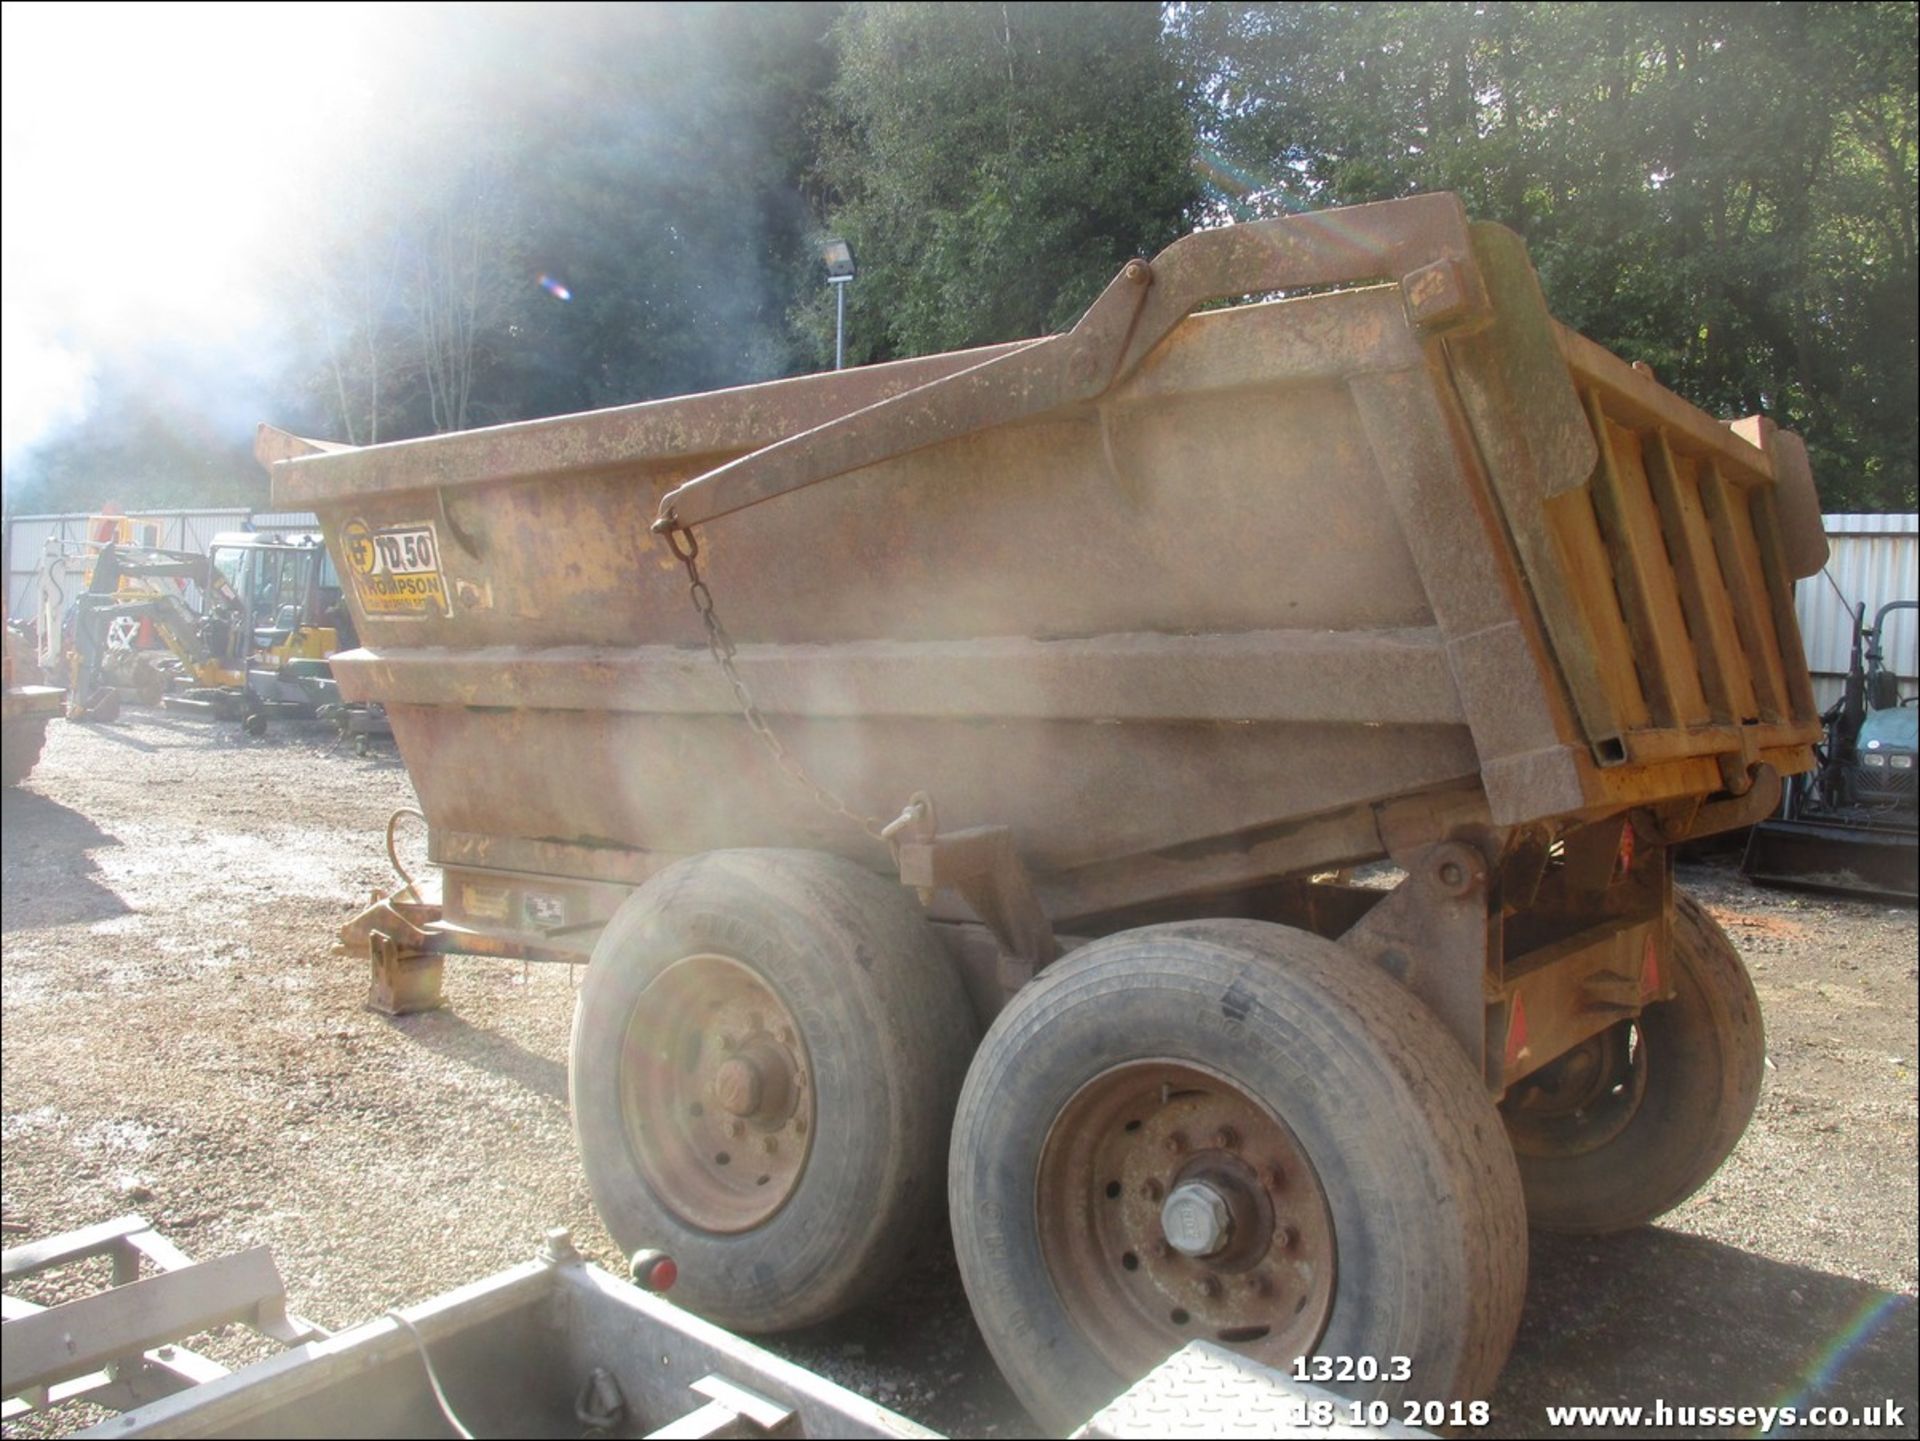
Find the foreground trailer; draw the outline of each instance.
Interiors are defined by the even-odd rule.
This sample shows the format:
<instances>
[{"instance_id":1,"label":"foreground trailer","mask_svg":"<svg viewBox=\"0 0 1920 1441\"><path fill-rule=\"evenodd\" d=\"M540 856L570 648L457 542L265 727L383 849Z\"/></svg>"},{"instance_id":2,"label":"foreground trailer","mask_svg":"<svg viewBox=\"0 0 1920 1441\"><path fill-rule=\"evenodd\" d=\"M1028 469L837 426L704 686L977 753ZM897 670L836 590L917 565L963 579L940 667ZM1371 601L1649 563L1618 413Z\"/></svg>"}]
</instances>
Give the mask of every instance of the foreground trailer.
<instances>
[{"instance_id":1,"label":"foreground trailer","mask_svg":"<svg viewBox=\"0 0 1920 1441\"><path fill-rule=\"evenodd\" d=\"M674 1261L656 1250L635 1255L630 1285L583 1261L564 1228L551 1229L533 1261L333 1335L287 1310L285 1290L267 1247L195 1263L136 1214L6 1251L8 1282L110 1257L113 1285L48 1308L7 1295L5 1415L9 1421L79 1403L122 1412L75 1435L109 1437L398 1437L405 1436L938 1437L908 1418L692 1316L661 1297L677 1279ZM1204 1342L1193 1342L1106 1406L1074 1434L1093 1437L1430 1436L1432 1432L1371 1417L1362 1405ZM289 1349L234 1372L179 1343L198 1330L236 1320ZM1462 1419L1485 1421L1484 1402Z\"/></svg>"},{"instance_id":2,"label":"foreground trailer","mask_svg":"<svg viewBox=\"0 0 1920 1441\"><path fill-rule=\"evenodd\" d=\"M124 1413L77 1434L120 1437L440 1436L738 1436L930 1437L935 1434L868 1400L753 1346L583 1261L562 1228L551 1231L535 1260L335 1335L288 1311L277 1267L265 1246L196 1264L137 1215L6 1251L9 1282L104 1255L113 1261L113 1286L48 1308L7 1296L5 1397L8 1420L78 1400ZM234 1373L179 1343L196 1332L237 1320L289 1348ZM635 1265L654 1291L671 1284L671 1260L654 1253ZM138 1276L143 1262L158 1274Z\"/></svg>"},{"instance_id":3,"label":"foreground trailer","mask_svg":"<svg viewBox=\"0 0 1920 1441\"><path fill-rule=\"evenodd\" d=\"M385 705L429 824L445 902L382 901L350 927L390 1008L434 1004L446 952L590 961L570 1057L575 1127L600 1211L622 1245L663 1244L687 1263L684 1302L738 1329L816 1322L883 1289L946 1196L969 1299L1000 1365L1037 1417L1064 1428L1196 1337L1272 1364L1306 1353L1410 1360L1360 1378L1369 1395L1445 1402L1486 1393L1508 1352L1524 1290L1526 1224L1593 1232L1645 1222L1697 1190L1741 1136L1758 1089L1764 1040L1753 988L1712 919L1671 888L1667 847L1767 815L1821 733L1789 591L1826 556L1805 449L1759 418L1724 427L1550 317L1518 239L1441 195L1203 232L1124 269L1071 333L1036 341L355 451L262 430L277 503L319 513L363 644L334 662L344 696ZM1389 888L1347 883L1349 867L1393 863Z\"/></svg>"}]
</instances>

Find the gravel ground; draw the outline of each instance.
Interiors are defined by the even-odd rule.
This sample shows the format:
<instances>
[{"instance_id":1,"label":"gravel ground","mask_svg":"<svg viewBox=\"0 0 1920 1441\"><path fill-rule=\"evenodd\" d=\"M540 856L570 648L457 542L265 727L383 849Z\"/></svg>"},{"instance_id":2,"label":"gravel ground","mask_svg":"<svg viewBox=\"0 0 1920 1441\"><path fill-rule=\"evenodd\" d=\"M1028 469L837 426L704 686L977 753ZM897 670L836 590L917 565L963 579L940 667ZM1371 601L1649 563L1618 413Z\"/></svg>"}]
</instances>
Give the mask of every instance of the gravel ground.
<instances>
[{"instance_id":1,"label":"gravel ground","mask_svg":"<svg viewBox=\"0 0 1920 1441\"><path fill-rule=\"evenodd\" d=\"M137 1209L196 1257L272 1245L296 1310L338 1328L527 1259L547 1226L568 1225L588 1256L618 1271L574 1155L566 1111L565 1056L575 976L482 959L451 962L445 1011L393 1021L363 1010L364 968L331 952L332 931L388 878L378 830L413 793L397 760L334 749L323 728L283 727L264 739L131 708L112 728L55 724L41 768L4 805L4 1112L0 1172L9 1245ZM1528 1308L1486 1435L1540 1435L1545 1405L1572 1402L1716 1405L1904 1403L1906 1422L1877 1434L1916 1435L1916 929L1913 909L1754 890L1726 867L1701 866L1682 875L1728 930L1752 970L1768 1016L1771 1061L1759 1113L1741 1149L1702 1194L1654 1229L1603 1240L1535 1240ZM831 1326L774 1340L774 1348L950 1435L1022 1435L1031 1430L973 1329L950 1256L931 1256L880 1306ZM245 1333L220 1332L203 1348L230 1364L259 1353ZM20 1292L51 1301L101 1284L96 1272ZM1693 1427L1659 1434L1753 1434Z\"/></svg>"}]
</instances>

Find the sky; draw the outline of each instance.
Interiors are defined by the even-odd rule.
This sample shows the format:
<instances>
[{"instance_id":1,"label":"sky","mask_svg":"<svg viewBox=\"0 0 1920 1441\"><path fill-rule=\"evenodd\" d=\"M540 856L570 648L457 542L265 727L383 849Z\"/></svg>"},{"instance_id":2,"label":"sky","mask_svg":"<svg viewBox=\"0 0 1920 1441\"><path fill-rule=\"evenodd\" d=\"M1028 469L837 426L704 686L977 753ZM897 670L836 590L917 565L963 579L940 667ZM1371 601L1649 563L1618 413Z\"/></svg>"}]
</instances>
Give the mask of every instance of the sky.
<instances>
[{"instance_id":1,"label":"sky","mask_svg":"<svg viewBox=\"0 0 1920 1441\"><path fill-rule=\"evenodd\" d=\"M244 366L273 345L267 241L273 208L316 183L329 154L347 154L365 122L384 35L402 7L364 4L8 4L0 12L0 449L8 466L34 441L85 418L103 360L156 347L192 355L199 364Z\"/></svg>"}]
</instances>

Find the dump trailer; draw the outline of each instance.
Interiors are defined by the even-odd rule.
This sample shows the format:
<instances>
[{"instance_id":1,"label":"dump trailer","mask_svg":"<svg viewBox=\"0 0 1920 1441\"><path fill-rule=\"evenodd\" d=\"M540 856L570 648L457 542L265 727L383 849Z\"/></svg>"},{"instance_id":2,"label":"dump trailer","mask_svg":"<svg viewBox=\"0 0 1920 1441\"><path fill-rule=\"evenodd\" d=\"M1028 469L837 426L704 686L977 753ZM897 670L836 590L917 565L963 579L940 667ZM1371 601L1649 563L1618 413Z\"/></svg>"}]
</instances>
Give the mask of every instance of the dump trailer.
<instances>
[{"instance_id":1,"label":"dump trailer","mask_svg":"<svg viewBox=\"0 0 1920 1441\"><path fill-rule=\"evenodd\" d=\"M1519 238L1438 195L1204 231L1124 268L1070 332L1037 340L358 450L261 430L276 504L319 513L362 643L334 661L344 696L384 704L427 820L443 901L408 886L349 925L389 1009L434 1004L445 953L587 961L569 1057L575 1131L599 1211L622 1246L660 1245L683 1263L682 1304L753 1332L818 1322L887 1288L925 1226L947 1213L972 1310L1007 1378L1044 1424L1070 1425L1196 1338L1269 1363L1312 1354L1367 1397L1464 1406L1494 1384L1522 1307L1528 1225L1590 1233L1646 1223L1702 1186L1743 1133L1761 1079L1763 1036L1754 990L1712 917L1672 888L1670 846L1767 815L1821 733L1790 596L1826 555L1805 448L1759 417L1724 426L1551 318Z\"/></svg>"}]
</instances>

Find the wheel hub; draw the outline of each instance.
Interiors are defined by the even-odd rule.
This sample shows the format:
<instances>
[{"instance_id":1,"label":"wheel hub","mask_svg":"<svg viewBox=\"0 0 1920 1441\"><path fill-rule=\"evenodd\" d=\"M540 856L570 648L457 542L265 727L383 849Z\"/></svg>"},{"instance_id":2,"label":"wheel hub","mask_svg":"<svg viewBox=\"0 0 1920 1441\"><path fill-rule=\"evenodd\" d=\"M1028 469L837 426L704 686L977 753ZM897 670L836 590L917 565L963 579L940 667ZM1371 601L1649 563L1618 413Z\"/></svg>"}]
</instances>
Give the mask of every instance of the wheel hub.
<instances>
[{"instance_id":1,"label":"wheel hub","mask_svg":"<svg viewBox=\"0 0 1920 1441\"><path fill-rule=\"evenodd\" d=\"M1636 1020L1629 1019L1595 1035L1524 1079L1512 1089L1500 1106L1515 1150L1523 1156L1567 1156L1589 1153L1612 1141L1632 1121L1645 1094L1648 1065Z\"/></svg>"},{"instance_id":2,"label":"wheel hub","mask_svg":"<svg viewBox=\"0 0 1920 1441\"><path fill-rule=\"evenodd\" d=\"M1043 1148L1036 1195L1042 1253L1076 1326L1121 1374L1141 1374L1190 1339L1226 1342L1273 1365L1312 1349L1330 1314L1335 1276L1333 1227L1328 1202L1304 1150L1278 1115L1232 1082L1198 1066L1172 1061L1141 1061L1114 1068L1084 1085L1059 1113Z\"/></svg>"},{"instance_id":3,"label":"wheel hub","mask_svg":"<svg viewBox=\"0 0 1920 1441\"><path fill-rule=\"evenodd\" d=\"M752 1062L742 1058L736 1058L723 1064L715 1073L714 1090L716 1100L733 1115L743 1117L755 1114L760 1108L764 1086L759 1072Z\"/></svg>"},{"instance_id":4,"label":"wheel hub","mask_svg":"<svg viewBox=\"0 0 1920 1441\"><path fill-rule=\"evenodd\" d=\"M715 1103L731 1115L745 1119L786 1120L791 1114L796 1093L795 1058L769 1035L756 1036L715 1068L712 1087Z\"/></svg>"},{"instance_id":5,"label":"wheel hub","mask_svg":"<svg viewBox=\"0 0 1920 1441\"><path fill-rule=\"evenodd\" d=\"M674 963L647 985L629 1023L620 1082L630 1145L644 1181L664 1205L689 1226L720 1233L738 1233L766 1223L794 1193L812 1149L814 1109L808 1057L794 1017L776 992L757 972L725 956L699 955Z\"/></svg>"},{"instance_id":6,"label":"wheel hub","mask_svg":"<svg viewBox=\"0 0 1920 1441\"><path fill-rule=\"evenodd\" d=\"M1204 1181L1182 1183L1168 1196L1161 1213L1161 1225L1169 1244L1176 1250L1189 1257L1199 1258L1212 1256L1225 1248L1232 1233L1232 1218L1225 1197Z\"/></svg>"}]
</instances>

